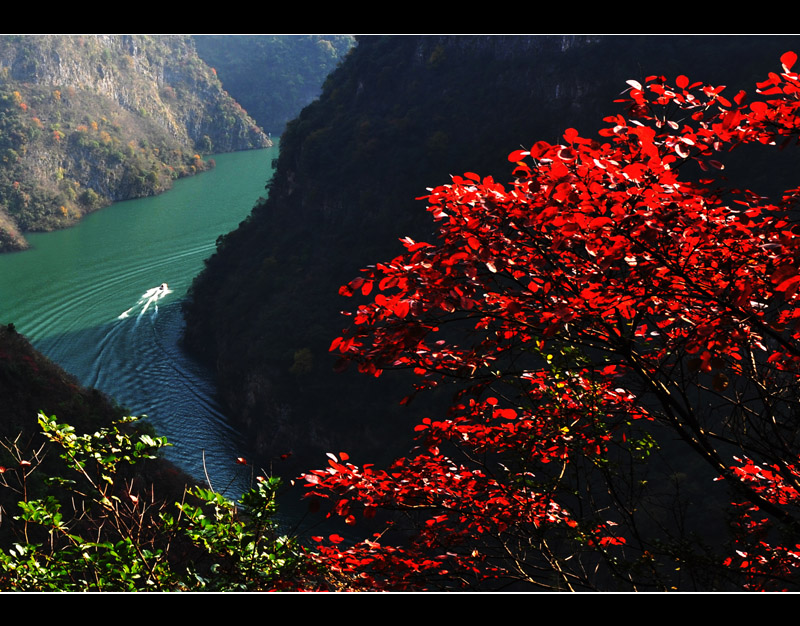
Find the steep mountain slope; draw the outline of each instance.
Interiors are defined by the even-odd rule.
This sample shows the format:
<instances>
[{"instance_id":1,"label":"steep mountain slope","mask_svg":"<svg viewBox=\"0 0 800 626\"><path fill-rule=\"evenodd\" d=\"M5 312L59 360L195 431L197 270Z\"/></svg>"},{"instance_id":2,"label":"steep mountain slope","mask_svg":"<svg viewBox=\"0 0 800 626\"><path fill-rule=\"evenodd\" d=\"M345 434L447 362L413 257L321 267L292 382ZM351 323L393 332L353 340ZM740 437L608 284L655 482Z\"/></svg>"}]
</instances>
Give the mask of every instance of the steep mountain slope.
<instances>
[{"instance_id":1,"label":"steep mountain slope","mask_svg":"<svg viewBox=\"0 0 800 626\"><path fill-rule=\"evenodd\" d=\"M568 126L586 134L600 127L603 117L617 112L612 100L626 87L625 80L653 74L687 74L693 78L750 89L788 48L798 47L797 38L657 37L480 37L389 36L360 38L357 46L327 81L322 96L287 126L268 199L257 206L239 229L220 239L217 252L193 287L194 302L186 306L186 341L193 351L217 368L223 396L233 415L267 454L292 449L316 455L329 450L362 451L370 462L376 453L391 454L392 441L408 441L407 422L430 408L415 404L403 411L396 405L407 389L395 374L372 380L354 373L336 374L327 348L345 323L337 311L355 306L338 295L339 286L353 278L364 265L391 259L401 251L399 237L430 238L432 225L423 203L414 200L428 187L448 182L450 175L471 171L505 180L510 176L506 154L541 139L556 142Z\"/></svg>"},{"instance_id":2,"label":"steep mountain slope","mask_svg":"<svg viewBox=\"0 0 800 626\"><path fill-rule=\"evenodd\" d=\"M269 138L223 89L213 70L199 59L190 36L0 36L0 250L25 247L20 231L47 230L70 225L86 213L114 201L158 193L170 187L174 179L209 167L199 155L269 146Z\"/></svg>"},{"instance_id":3,"label":"steep mountain slope","mask_svg":"<svg viewBox=\"0 0 800 626\"><path fill-rule=\"evenodd\" d=\"M265 131L277 136L282 133L287 122L294 118L300 109L319 96L323 82L339 61L354 46L354 37L348 35L194 35L194 39L198 54L205 62L216 70L226 90L240 103Z\"/></svg>"}]
</instances>

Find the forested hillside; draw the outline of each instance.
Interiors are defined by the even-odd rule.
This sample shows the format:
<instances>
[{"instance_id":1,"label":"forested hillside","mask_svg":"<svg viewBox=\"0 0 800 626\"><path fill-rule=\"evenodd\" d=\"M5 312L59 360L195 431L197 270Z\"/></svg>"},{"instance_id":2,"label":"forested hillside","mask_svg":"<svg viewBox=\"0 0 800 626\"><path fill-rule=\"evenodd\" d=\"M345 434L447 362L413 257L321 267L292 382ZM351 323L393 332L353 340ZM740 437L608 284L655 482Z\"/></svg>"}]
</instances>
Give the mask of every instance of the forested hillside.
<instances>
[{"instance_id":1,"label":"forested hillside","mask_svg":"<svg viewBox=\"0 0 800 626\"><path fill-rule=\"evenodd\" d=\"M685 74L747 89L780 54L797 43L795 38L753 37L492 37L384 36L360 38L357 46L327 81L322 96L287 127L269 197L238 230L221 239L218 250L194 286L194 304L188 304L186 343L217 370L222 394L233 416L267 452L311 447L316 455L335 449L386 451L398 434L406 438L407 424L423 406L397 407L406 387L396 376L372 380L351 372L335 373L328 347L345 323L338 313L345 306L338 287L357 275L360 268L400 253L399 237L427 240L433 225L419 198L428 187L448 182L450 175L471 171L506 179L509 166L504 155L540 140L557 141L565 128L596 129L603 117L617 112L613 100L627 87L626 80L656 73Z\"/></svg>"},{"instance_id":2,"label":"forested hillside","mask_svg":"<svg viewBox=\"0 0 800 626\"><path fill-rule=\"evenodd\" d=\"M49 230L71 225L83 215L113 201L156 194L170 187L174 179L205 169L210 165L201 158L203 154L264 147L270 142L258 126L223 89L213 70L198 58L190 36L54 36L8 35L0 37L0 238L0 250L24 247L23 231Z\"/></svg>"},{"instance_id":3,"label":"forested hillside","mask_svg":"<svg viewBox=\"0 0 800 626\"><path fill-rule=\"evenodd\" d=\"M215 69L225 88L248 112L265 131L276 137L282 133L287 122L294 118L302 108L319 96L324 80L354 44L354 36L347 35L194 35L194 39L198 54L206 63Z\"/></svg>"},{"instance_id":4,"label":"forested hillside","mask_svg":"<svg viewBox=\"0 0 800 626\"><path fill-rule=\"evenodd\" d=\"M325 83L322 95L287 125L268 194L235 231L222 236L185 302L185 345L216 370L229 413L263 457L231 459L252 481L237 505L205 487L180 492L182 478L156 459L164 442L97 393L83 388L33 350L12 324L0 327L0 396L4 402L0 445L0 587L13 590L346 591L793 591L800 588L800 234L797 222L800 111L800 37L378 36L362 38ZM289 496L302 489L314 530L300 540L274 519L279 484L273 470L291 478ZM24 115L35 99L11 96ZM30 426L34 405L39 412L37 435Z\"/></svg>"}]
</instances>

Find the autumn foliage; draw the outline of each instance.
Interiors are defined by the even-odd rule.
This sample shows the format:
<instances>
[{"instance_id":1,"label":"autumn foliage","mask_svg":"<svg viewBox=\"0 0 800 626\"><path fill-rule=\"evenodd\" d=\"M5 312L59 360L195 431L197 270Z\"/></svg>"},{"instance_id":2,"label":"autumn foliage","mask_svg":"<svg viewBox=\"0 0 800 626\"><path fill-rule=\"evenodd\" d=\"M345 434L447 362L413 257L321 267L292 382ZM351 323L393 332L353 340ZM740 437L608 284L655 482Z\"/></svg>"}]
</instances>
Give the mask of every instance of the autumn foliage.
<instances>
[{"instance_id":1,"label":"autumn foliage","mask_svg":"<svg viewBox=\"0 0 800 626\"><path fill-rule=\"evenodd\" d=\"M321 558L353 589L477 588L612 589L797 589L800 578L800 231L795 215L798 187L773 200L725 180L725 155L750 143L778 150L796 142L800 127L800 77L793 69L797 56L790 51L750 96L678 77L671 84L661 75L627 83L625 113L608 117L595 139L568 128L560 144L541 143L509 154L514 176L508 185L468 172L424 197L440 231L433 244L403 239L404 254L369 268L341 289L342 295L369 297L349 314L350 325L330 348L370 376L398 368L412 369L418 378L414 392L454 385L448 414L423 420L416 428L416 448L387 469L354 465L346 454L330 455L329 467L305 474L309 497L326 499L355 531L361 519L395 511L386 528L363 542L317 537Z\"/></svg>"}]
</instances>

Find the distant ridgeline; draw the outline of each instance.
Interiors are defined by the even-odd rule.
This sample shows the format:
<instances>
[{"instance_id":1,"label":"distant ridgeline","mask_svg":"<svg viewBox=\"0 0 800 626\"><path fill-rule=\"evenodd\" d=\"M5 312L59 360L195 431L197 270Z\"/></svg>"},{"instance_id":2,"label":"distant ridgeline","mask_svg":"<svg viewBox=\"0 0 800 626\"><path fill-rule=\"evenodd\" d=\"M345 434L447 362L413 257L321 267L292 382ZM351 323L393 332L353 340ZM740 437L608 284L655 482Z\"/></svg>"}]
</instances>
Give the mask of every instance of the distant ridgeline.
<instances>
[{"instance_id":1,"label":"distant ridgeline","mask_svg":"<svg viewBox=\"0 0 800 626\"><path fill-rule=\"evenodd\" d=\"M209 168L202 154L266 147L272 144L253 119L224 91L216 73L197 56L192 39L187 36L6 36L0 36L0 251L25 248L24 232L56 229L71 225L86 213L118 200L152 195L170 188L174 179Z\"/></svg>"},{"instance_id":2,"label":"distant ridgeline","mask_svg":"<svg viewBox=\"0 0 800 626\"><path fill-rule=\"evenodd\" d=\"M265 131L277 137L282 133L287 122L294 118L300 110L319 96L325 79L355 43L355 37L348 35L193 35L198 54L205 62L216 70L226 90L240 103Z\"/></svg>"},{"instance_id":3,"label":"distant ridgeline","mask_svg":"<svg viewBox=\"0 0 800 626\"><path fill-rule=\"evenodd\" d=\"M430 187L450 182L449 175L472 171L504 181L511 176L507 154L540 141L559 142L565 129L573 127L583 133L602 127L603 117L621 112L613 101L627 86L625 80L656 74L687 76L750 91L766 67L774 67L783 51L799 48L797 37L519 36L363 36L325 83L322 95L286 127L268 197L238 229L220 240L217 252L195 284L186 311L186 342L194 352L216 367L222 395L232 415L266 454L307 447L316 456L332 450L388 451L392 441L407 441L413 411L426 412L419 398L408 409L396 406L409 387L390 374L377 380L350 372L336 375L328 348L346 324L338 311L355 305L337 294L339 286L355 278L363 266L389 260L404 250L397 239L407 236L422 242L431 238L434 224L419 197Z\"/></svg>"}]
</instances>

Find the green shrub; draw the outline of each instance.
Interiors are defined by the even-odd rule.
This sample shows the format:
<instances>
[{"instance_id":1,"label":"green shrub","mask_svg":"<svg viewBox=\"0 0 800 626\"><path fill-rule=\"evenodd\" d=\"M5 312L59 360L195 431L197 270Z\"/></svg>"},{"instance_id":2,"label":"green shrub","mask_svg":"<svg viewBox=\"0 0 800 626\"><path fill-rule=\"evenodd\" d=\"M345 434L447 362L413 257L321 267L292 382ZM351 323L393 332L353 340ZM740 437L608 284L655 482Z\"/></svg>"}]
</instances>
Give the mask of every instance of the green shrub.
<instances>
[{"instance_id":1,"label":"green shrub","mask_svg":"<svg viewBox=\"0 0 800 626\"><path fill-rule=\"evenodd\" d=\"M12 518L7 511L2 518L4 524L11 524L18 540L0 551L0 590L37 591L253 591L315 587L319 572L297 540L281 533L274 519L279 479L258 477L253 487L236 504L214 491L198 487L187 488L180 502L170 503L157 499L154 486L144 481L136 470L144 462L155 458L167 440L136 429L135 418L128 417L92 434L78 435L73 427L39 413L39 424L49 443L34 452L25 452L14 441L4 444L14 463L0 469L0 489L10 489L19 494L19 513ZM58 450L69 471L46 479L50 490L44 495L32 487L48 446Z\"/></svg>"}]
</instances>

